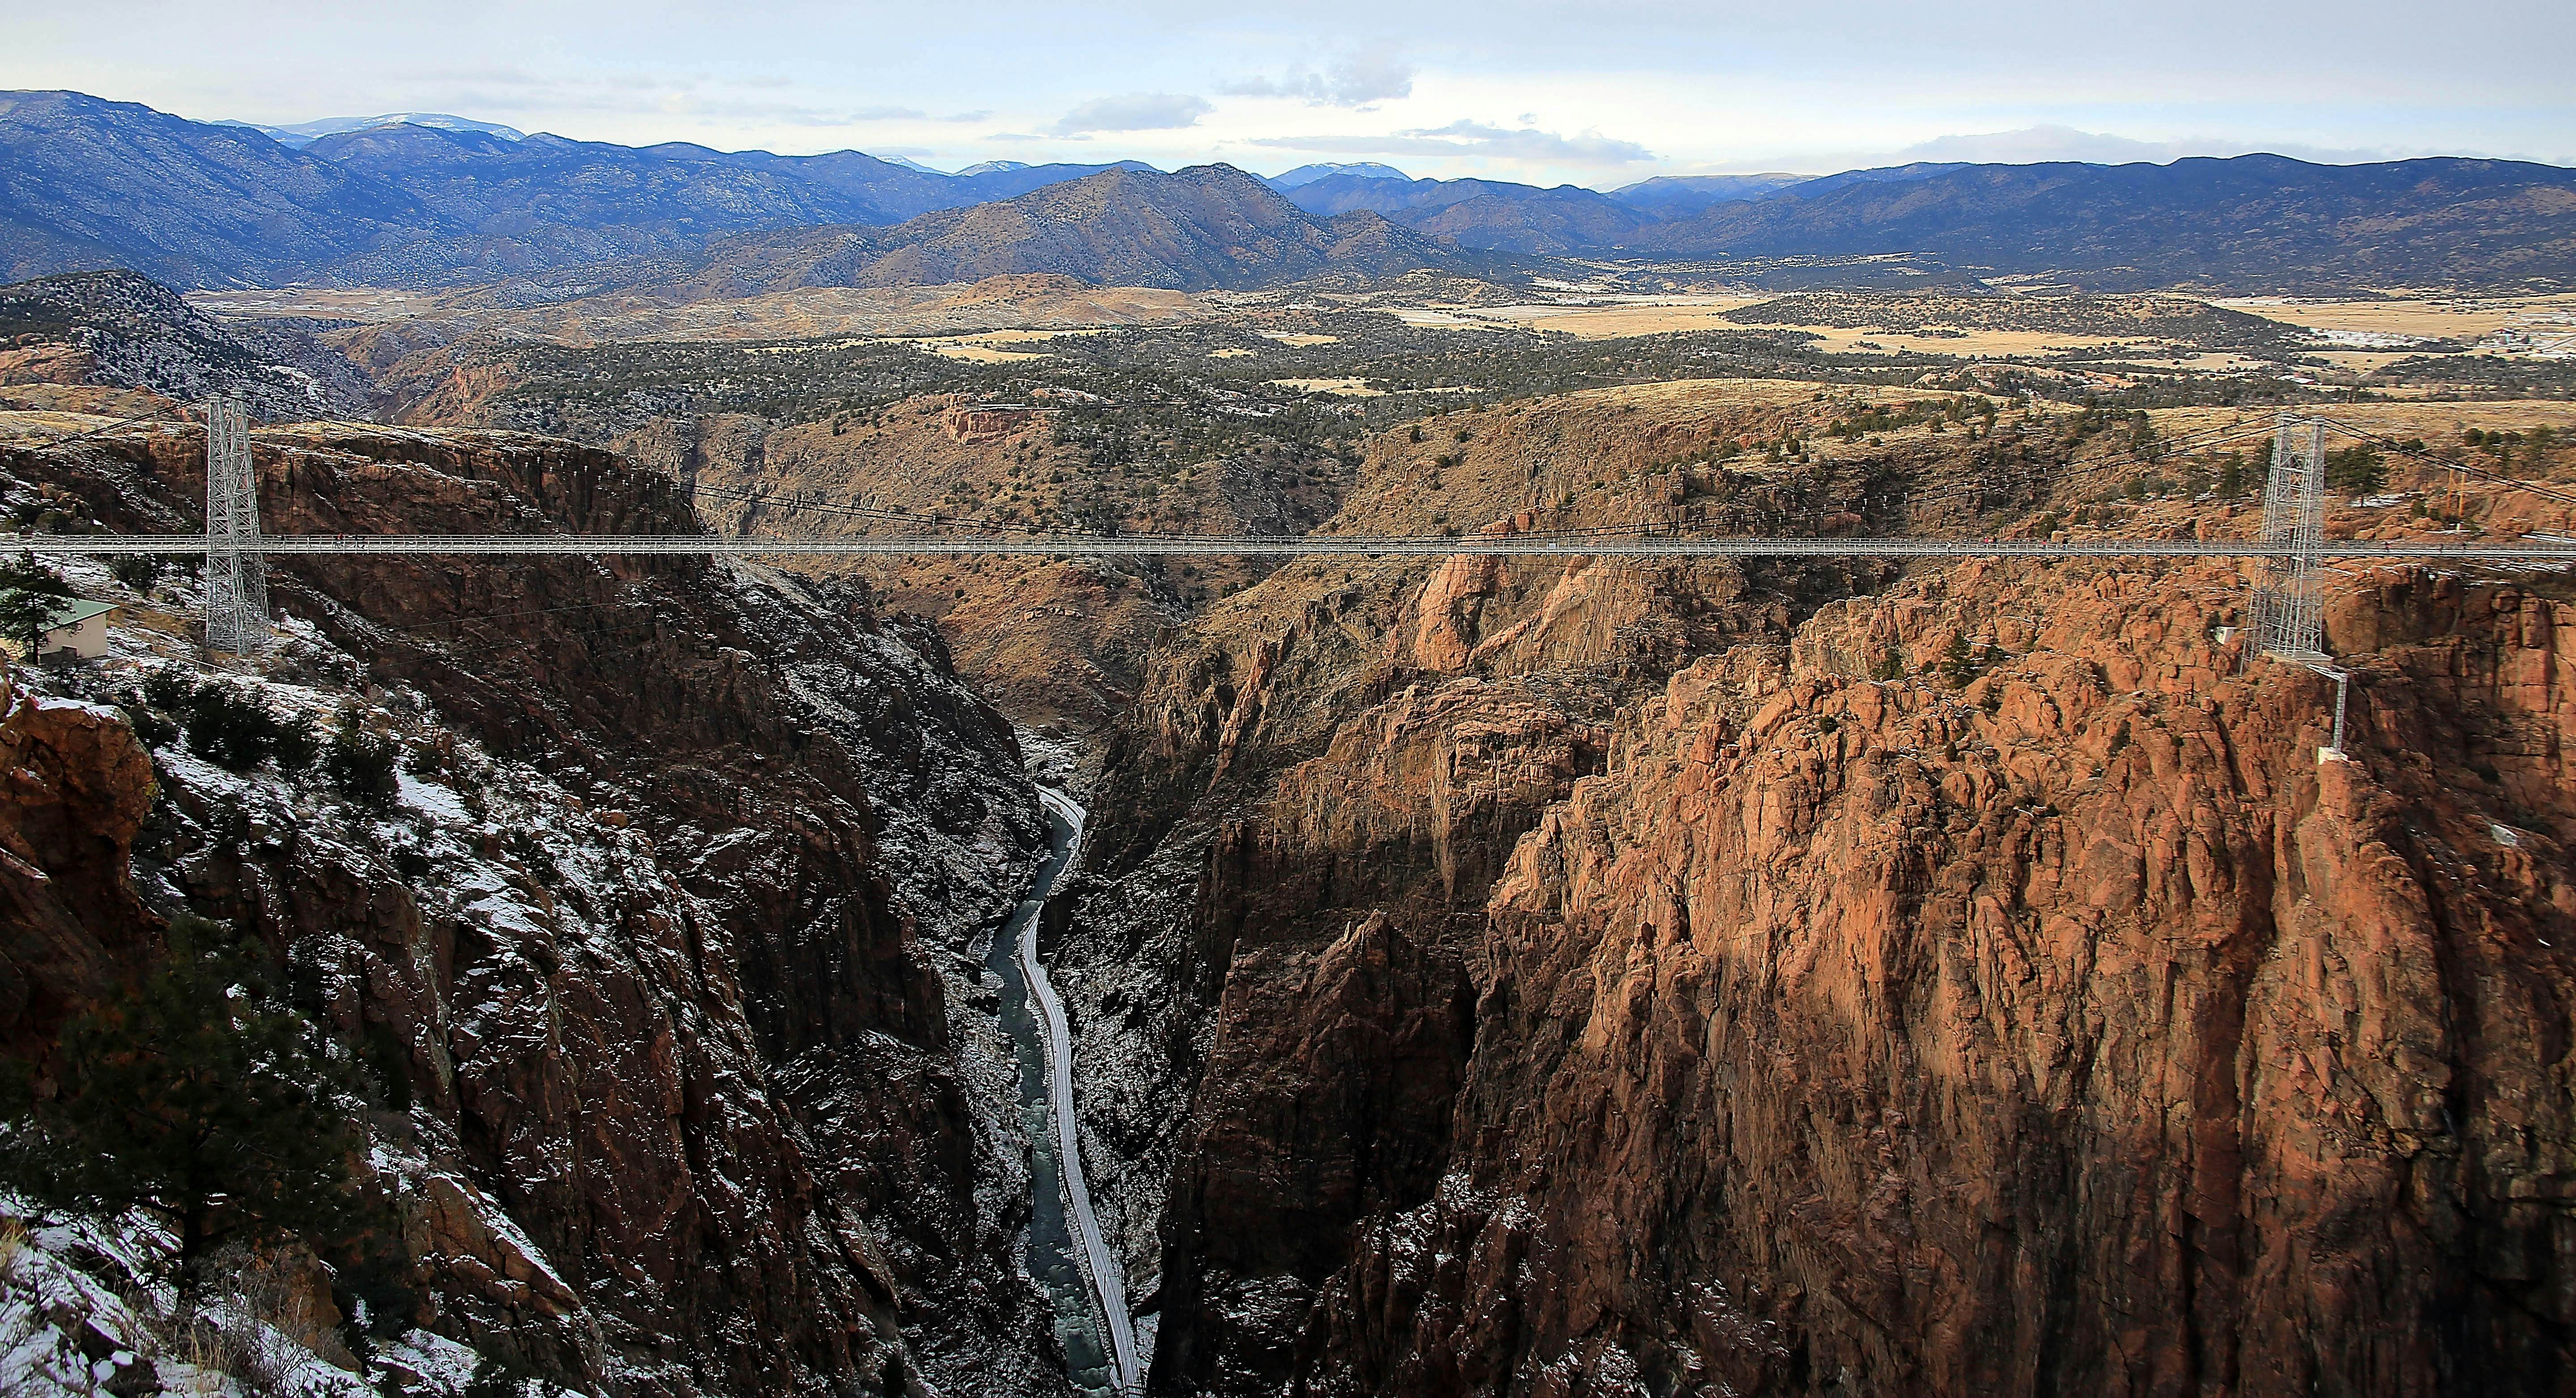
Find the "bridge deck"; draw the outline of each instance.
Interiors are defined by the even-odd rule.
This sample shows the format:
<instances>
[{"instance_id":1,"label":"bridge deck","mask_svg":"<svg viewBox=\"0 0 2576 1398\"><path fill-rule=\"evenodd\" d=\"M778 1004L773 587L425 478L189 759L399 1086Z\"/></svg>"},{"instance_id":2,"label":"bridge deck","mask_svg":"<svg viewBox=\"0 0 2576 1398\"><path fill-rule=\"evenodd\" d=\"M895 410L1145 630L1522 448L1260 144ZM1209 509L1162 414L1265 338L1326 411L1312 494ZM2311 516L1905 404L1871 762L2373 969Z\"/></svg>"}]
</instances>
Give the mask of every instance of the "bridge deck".
<instances>
[{"instance_id":1,"label":"bridge deck","mask_svg":"<svg viewBox=\"0 0 2576 1398\"><path fill-rule=\"evenodd\" d=\"M260 535L249 541L192 534L0 536L0 549L22 548L46 555L192 554L247 552L271 555L916 555L1089 556L1221 555L1240 556L1607 556L1645 558L2286 558L2301 556L2292 546L2251 540L2185 540L2110 538L2060 542L2004 539L1608 536L1562 537L1084 535L986 536L725 537L702 535ZM2329 560L2456 560L2576 563L2576 537L2501 542L2329 541L2308 556Z\"/></svg>"}]
</instances>

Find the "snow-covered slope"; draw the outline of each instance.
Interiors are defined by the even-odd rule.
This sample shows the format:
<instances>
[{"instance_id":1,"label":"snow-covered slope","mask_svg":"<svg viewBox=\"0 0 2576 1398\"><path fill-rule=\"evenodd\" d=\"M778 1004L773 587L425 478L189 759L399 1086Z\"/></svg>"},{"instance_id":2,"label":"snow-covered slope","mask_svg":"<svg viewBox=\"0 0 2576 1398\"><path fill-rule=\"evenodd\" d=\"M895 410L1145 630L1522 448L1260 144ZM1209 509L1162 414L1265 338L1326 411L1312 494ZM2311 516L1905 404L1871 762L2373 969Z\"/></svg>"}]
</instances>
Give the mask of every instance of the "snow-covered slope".
<instances>
[{"instance_id":1,"label":"snow-covered slope","mask_svg":"<svg viewBox=\"0 0 2576 1398\"><path fill-rule=\"evenodd\" d=\"M0 1045L42 1056L51 1004L78 1004L104 989L82 966L150 958L160 917L184 911L228 920L262 938L333 1036L403 1064L411 1102L373 1118L367 1172L401 1199L410 1269L403 1301L342 1266L319 1289L343 1320L366 1304L377 1354L408 1344L429 1365L452 1344L592 1393L741 1394L807 1390L1060 1391L1040 1302L1013 1250L1029 1197L1008 1059L969 944L1011 906L1043 846L1043 827L1007 724L961 685L927 626L878 614L864 593L718 564L339 562L277 571L278 637L247 674L203 668L187 636L195 584L179 576L138 594L92 564L68 569L78 591L122 604L109 659L37 679L47 694L0 723L9 761L54 795L17 809L78 810L79 843L0 832L43 882L0 866L0 917L59 956L30 963L50 994L0 1015ZM533 438L316 427L255 433L270 527L687 527L677 496L606 454ZM202 439L135 426L42 458L11 451L13 416L0 412L0 502L45 496L80 527L185 528ZM208 683L275 715L364 723L401 749L400 799L377 810L273 759L231 771L191 748L191 710L171 696ZM156 780L101 783L95 773L140 770Z\"/></svg>"}]
</instances>

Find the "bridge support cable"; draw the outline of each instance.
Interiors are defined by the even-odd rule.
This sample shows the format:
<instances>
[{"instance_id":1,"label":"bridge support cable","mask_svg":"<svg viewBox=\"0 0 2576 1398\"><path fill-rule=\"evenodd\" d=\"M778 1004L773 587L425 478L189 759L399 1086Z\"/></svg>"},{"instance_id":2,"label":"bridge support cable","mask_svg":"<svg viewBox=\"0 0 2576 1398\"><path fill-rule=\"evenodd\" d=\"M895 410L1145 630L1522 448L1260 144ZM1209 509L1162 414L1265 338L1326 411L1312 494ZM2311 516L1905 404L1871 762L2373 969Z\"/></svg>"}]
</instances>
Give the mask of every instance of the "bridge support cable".
<instances>
[{"instance_id":1,"label":"bridge support cable","mask_svg":"<svg viewBox=\"0 0 2576 1398\"><path fill-rule=\"evenodd\" d=\"M204 585L207 649L247 657L257 654L267 639L269 620L264 559L261 551L256 472L250 449L246 412L238 401L220 396L207 402L207 488Z\"/></svg>"}]
</instances>

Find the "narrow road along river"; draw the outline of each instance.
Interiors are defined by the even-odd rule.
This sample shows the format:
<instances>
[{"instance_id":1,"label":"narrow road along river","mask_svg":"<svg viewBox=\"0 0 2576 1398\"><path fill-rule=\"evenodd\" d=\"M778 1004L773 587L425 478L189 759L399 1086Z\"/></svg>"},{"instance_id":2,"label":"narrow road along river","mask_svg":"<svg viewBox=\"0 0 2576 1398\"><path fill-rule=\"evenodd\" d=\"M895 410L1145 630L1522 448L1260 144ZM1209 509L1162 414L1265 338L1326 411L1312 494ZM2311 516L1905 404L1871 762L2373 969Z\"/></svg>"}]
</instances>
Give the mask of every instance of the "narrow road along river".
<instances>
[{"instance_id":1,"label":"narrow road along river","mask_svg":"<svg viewBox=\"0 0 2576 1398\"><path fill-rule=\"evenodd\" d=\"M1088 811L1054 789L1036 788L1061 844L1004 931L1015 938L1018 968L1026 986L1041 1047L1049 1134L1061 1182L1074 1259L1088 1284L1105 1330L1112 1389L1121 1395L1142 1393L1143 1379L1134 1329L1125 1296L1122 1264L1108 1246L1089 1193L1080 1152L1073 1089L1069 1024L1062 1001L1038 955L1040 913L1057 880L1079 857Z\"/></svg>"}]
</instances>

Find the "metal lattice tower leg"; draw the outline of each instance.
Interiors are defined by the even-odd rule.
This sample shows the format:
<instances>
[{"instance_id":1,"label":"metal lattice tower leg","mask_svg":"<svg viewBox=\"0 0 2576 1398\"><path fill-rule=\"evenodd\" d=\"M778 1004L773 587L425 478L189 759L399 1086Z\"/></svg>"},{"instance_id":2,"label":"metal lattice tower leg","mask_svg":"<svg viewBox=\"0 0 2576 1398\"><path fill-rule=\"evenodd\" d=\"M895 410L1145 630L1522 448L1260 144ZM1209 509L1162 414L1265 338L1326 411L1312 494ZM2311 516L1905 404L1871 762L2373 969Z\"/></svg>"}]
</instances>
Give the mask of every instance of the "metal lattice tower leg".
<instances>
[{"instance_id":1,"label":"metal lattice tower leg","mask_svg":"<svg viewBox=\"0 0 2576 1398\"><path fill-rule=\"evenodd\" d=\"M2302 665L2323 663L2321 562L2324 452L2324 424L2285 413L2280 417L2265 494L2260 542L2288 553L2264 560L2250 603L2249 624L2259 650Z\"/></svg>"},{"instance_id":2,"label":"metal lattice tower leg","mask_svg":"<svg viewBox=\"0 0 2576 1398\"><path fill-rule=\"evenodd\" d=\"M258 652L266 638L268 623L264 560L259 550L257 480L251 455L246 414L238 401L217 397L207 403L207 547L205 576L206 642L208 648L247 657Z\"/></svg>"},{"instance_id":3,"label":"metal lattice tower leg","mask_svg":"<svg viewBox=\"0 0 2576 1398\"><path fill-rule=\"evenodd\" d=\"M2265 559L2249 605L2249 623L2260 651L2334 679L2337 687L2331 740L2319 753L2319 761L2342 759L2350 676L2323 651L2321 554L2325 455L2323 422L2285 413L2279 418L2271 470L2267 479L2261 541L2268 546L2286 549L2288 553Z\"/></svg>"}]
</instances>

